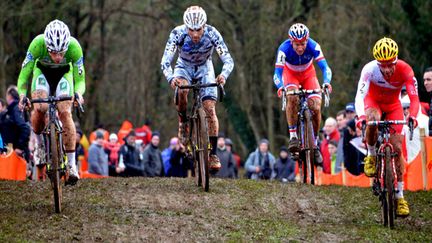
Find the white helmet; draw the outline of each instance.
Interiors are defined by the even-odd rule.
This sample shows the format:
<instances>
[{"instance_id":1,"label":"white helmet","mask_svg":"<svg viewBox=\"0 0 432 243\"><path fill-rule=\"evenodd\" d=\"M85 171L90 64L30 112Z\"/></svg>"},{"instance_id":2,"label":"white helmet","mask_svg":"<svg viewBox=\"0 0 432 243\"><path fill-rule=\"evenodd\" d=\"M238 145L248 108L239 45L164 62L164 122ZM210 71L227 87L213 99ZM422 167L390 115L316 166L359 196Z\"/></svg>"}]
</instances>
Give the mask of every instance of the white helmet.
<instances>
[{"instance_id":1,"label":"white helmet","mask_svg":"<svg viewBox=\"0 0 432 243\"><path fill-rule=\"evenodd\" d=\"M56 19L56 20L51 21L46 27L44 33L44 38L47 49L51 52L63 52L67 51L70 40L70 33L68 28L66 24L61 21Z\"/></svg>"},{"instance_id":2,"label":"white helmet","mask_svg":"<svg viewBox=\"0 0 432 243\"><path fill-rule=\"evenodd\" d=\"M206 24L207 18L205 11L200 7L198 6L191 6L186 10L183 17L184 23L189 29L193 29L195 30L200 28Z\"/></svg>"}]
</instances>

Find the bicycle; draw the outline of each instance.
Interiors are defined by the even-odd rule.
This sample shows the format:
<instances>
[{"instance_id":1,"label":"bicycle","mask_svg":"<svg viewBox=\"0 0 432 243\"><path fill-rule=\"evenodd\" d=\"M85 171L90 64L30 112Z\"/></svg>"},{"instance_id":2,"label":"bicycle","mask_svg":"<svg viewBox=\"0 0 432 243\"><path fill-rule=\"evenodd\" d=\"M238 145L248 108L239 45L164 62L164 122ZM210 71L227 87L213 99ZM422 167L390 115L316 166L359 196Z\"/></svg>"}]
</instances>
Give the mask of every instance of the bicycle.
<instances>
[{"instance_id":1,"label":"bicycle","mask_svg":"<svg viewBox=\"0 0 432 243\"><path fill-rule=\"evenodd\" d=\"M202 103L200 92L201 88L214 87L218 87L219 91L219 100L222 102L225 92L222 86L216 83L204 84L200 84L198 79L193 79L191 85L185 85L177 86L175 92L175 104L178 105L178 89L193 89L193 104L190 112L187 116L187 121L189 128L189 132L186 139L187 156L193 160L195 181L197 186L201 186L207 193L209 190L209 166L208 162L210 146L207 127L206 116Z\"/></svg>"},{"instance_id":2,"label":"bicycle","mask_svg":"<svg viewBox=\"0 0 432 243\"><path fill-rule=\"evenodd\" d=\"M300 100L298 105L299 109L298 111L297 130L298 137L300 138L300 150L299 154L292 154L293 159L298 159L299 163L300 174L303 179L303 183L315 184L315 174L314 167L315 159L314 155L315 139L314 131L311 119L312 114L308 106L307 100L309 95L316 94L320 94L324 93L324 106L328 108L330 99L328 89L323 90L319 89L309 90L299 88L299 90L283 90L282 101L282 110L286 111L287 95L294 95L299 96Z\"/></svg>"},{"instance_id":3,"label":"bicycle","mask_svg":"<svg viewBox=\"0 0 432 243\"><path fill-rule=\"evenodd\" d=\"M61 123L57 115L57 104L64 101L69 101L74 99L78 104L77 110L78 108L79 110L77 114L84 111L82 106L78 101L76 92L74 96L62 96L60 97L50 96L46 98L42 98L32 99L24 98L23 102L25 106L30 102L31 104L42 103L48 103L48 120L46 125L42 132L43 141L41 145L44 147L45 155L44 161L46 165L46 173L51 182L51 184L53 191L53 197L55 210L56 214L61 212L62 191L61 180L63 177L66 184L67 180L67 159L62 136L63 131ZM48 74L47 70L52 69L56 70L57 74L62 76L69 70L65 64L59 64L57 65L43 66L42 71ZM45 75L47 79L54 76L49 75ZM45 65L38 62L37 65Z\"/></svg>"},{"instance_id":4,"label":"bicycle","mask_svg":"<svg viewBox=\"0 0 432 243\"><path fill-rule=\"evenodd\" d=\"M378 126L378 134L379 132L377 143L377 160L380 163L376 163L376 175L374 176L372 189L375 196L378 196L381 204L382 214L382 224L386 227L394 228L394 220L396 217L396 193L398 193L397 186L398 179L395 167L395 159L398 155L394 150L393 146L390 142L390 136L392 131L395 131L390 125L404 125L408 123L404 120L383 120L379 121L374 121L364 122L362 125L362 135L364 139L366 124L370 126ZM413 130L413 126L412 122L409 122L410 140L412 139Z\"/></svg>"}]
</instances>

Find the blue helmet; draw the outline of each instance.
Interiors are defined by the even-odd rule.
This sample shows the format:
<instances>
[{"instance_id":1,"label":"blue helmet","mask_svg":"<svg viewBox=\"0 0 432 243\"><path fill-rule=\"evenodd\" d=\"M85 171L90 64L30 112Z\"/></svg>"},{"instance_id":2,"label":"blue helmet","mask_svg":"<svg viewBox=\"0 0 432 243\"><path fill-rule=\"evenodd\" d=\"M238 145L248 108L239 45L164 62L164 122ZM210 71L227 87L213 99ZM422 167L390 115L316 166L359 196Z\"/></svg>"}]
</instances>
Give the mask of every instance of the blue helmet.
<instances>
[{"instance_id":1,"label":"blue helmet","mask_svg":"<svg viewBox=\"0 0 432 243\"><path fill-rule=\"evenodd\" d=\"M295 23L297 24L292 25L289 30L288 33L290 39L294 41L303 41L308 39L309 37L309 31L305 24L299 23Z\"/></svg>"}]
</instances>

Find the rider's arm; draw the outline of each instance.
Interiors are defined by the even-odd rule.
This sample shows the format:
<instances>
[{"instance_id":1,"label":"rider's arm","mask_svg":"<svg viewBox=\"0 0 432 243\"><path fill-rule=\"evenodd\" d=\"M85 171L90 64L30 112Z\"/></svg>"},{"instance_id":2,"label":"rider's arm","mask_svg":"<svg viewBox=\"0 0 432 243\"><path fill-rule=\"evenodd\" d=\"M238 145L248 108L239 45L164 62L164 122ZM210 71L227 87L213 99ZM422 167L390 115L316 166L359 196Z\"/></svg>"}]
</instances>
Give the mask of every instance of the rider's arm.
<instances>
[{"instance_id":1,"label":"rider's arm","mask_svg":"<svg viewBox=\"0 0 432 243\"><path fill-rule=\"evenodd\" d=\"M282 44L279 48L277 52L276 62L275 65L275 69L273 79L275 85L277 89L283 87L283 80L282 78L283 70L285 63L286 55L284 51L284 44Z\"/></svg>"},{"instance_id":2,"label":"rider's arm","mask_svg":"<svg viewBox=\"0 0 432 243\"><path fill-rule=\"evenodd\" d=\"M74 93L75 91L81 95L83 95L85 91L85 74L84 61L83 52L81 47L79 43L75 38L71 37L71 39L68 51L69 52L71 53L73 68L74 89Z\"/></svg>"},{"instance_id":3,"label":"rider's arm","mask_svg":"<svg viewBox=\"0 0 432 243\"><path fill-rule=\"evenodd\" d=\"M41 55L41 49L44 48L43 35L40 35L33 39L33 40L30 44L25 58L22 64L22 66L18 79L17 87L18 89L18 93L21 95L26 95L27 91L27 83L30 78L32 74L36 59Z\"/></svg>"},{"instance_id":4,"label":"rider's arm","mask_svg":"<svg viewBox=\"0 0 432 243\"><path fill-rule=\"evenodd\" d=\"M330 83L332 78L332 72L328 65L326 60L321 49L320 45L317 43L315 47L315 55L314 57L318 65L322 72L323 76L323 83Z\"/></svg>"},{"instance_id":5,"label":"rider's arm","mask_svg":"<svg viewBox=\"0 0 432 243\"><path fill-rule=\"evenodd\" d=\"M170 82L173 78L173 71L171 65L171 63L175 55L178 46L177 41L181 34L180 32L176 27L170 34L167 42L163 56L161 62L161 68L168 82Z\"/></svg>"},{"instance_id":6,"label":"rider's arm","mask_svg":"<svg viewBox=\"0 0 432 243\"><path fill-rule=\"evenodd\" d=\"M370 80L369 79L370 75L364 68L362 71L360 79L358 85L355 101L355 106L356 112L358 117L365 115L364 104L364 99L366 96L368 92L370 84Z\"/></svg>"},{"instance_id":7,"label":"rider's arm","mask_svg":"<svg viewBox=\"0 0 432 243\"><path fill-rule=\"evenodd\" d=\"M420 105L417 88L418 86L416 78L415 77L412 68L407 76L407 81L405 82L406 88L410 101L410 116L417 117L419 110Z\"/></svg>"},{"instance_id":8,"label":"rider's arm","mask_svg":"<svg viewBox=\"0 0 432 243\"><path fill-rule=\"evenodd\" d=\"M211 37L212 37L212 41L219 56L223 63L221 74L225 79L226 80L232 71L234 67L234 62L223 39L221 35L215 28L211 28L210 32L212 32Z\"/></svg>"}]
</instances>

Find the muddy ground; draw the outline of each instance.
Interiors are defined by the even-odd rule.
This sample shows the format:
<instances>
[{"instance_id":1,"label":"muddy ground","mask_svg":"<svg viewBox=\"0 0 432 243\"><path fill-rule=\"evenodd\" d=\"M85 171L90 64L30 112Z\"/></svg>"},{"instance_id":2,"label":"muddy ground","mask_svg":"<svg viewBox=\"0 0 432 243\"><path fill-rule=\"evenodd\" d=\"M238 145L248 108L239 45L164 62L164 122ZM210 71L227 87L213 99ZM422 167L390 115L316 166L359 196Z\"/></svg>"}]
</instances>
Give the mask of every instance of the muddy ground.
<instances>
[{"instance_id":1,"label":"muddy ground","mask_svg":"<svg viewBox=\"0 0 432 243\"><path fill-rule=\"evenodd\" d=\"M0 242L27 241L38 241L133 242L152 241L175 242L208 241L292 241L328 242L351 241L409 241L432 242L432 192L407 192L406 197L411 207L411 216L405 219L398 219L396 229L390 230L380 226L380 209L377 198L373 196L370 189L339 187L340 186L321 187L298 184L283 184L276 182L258 182L247 180L212 180L209 193L203 192L201 188L195 187L191 179L110 178L101 180L81 180L77 186L65 188L63 194L63 210L61 214L54 214L49 182L20 182L0 181Z\"/></svg>"}]
</instances>

